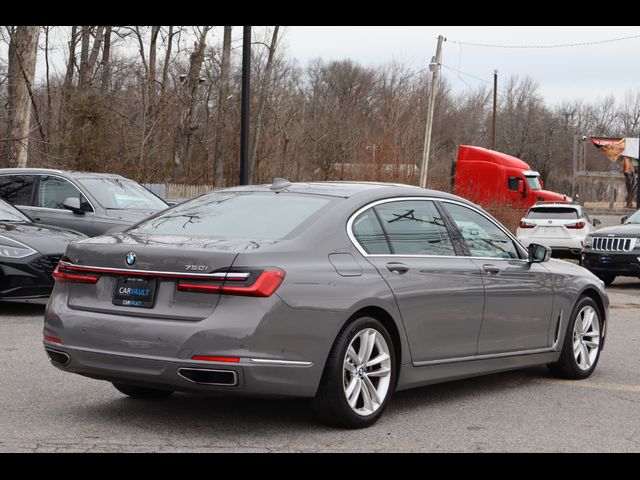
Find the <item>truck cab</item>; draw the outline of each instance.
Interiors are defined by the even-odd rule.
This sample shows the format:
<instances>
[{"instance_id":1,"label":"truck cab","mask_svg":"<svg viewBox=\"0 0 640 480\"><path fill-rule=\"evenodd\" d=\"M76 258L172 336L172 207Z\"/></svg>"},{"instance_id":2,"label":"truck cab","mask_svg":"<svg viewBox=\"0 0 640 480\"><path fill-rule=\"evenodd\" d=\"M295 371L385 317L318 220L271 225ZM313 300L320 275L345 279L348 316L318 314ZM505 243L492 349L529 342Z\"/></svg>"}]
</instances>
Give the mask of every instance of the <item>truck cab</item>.
<instances>
[{"instance_id":1,"label":"truck cab","mask_svg":"<svg viewBox=\"0 0 640 480\"><path fill-rule=\"evenodd\" d=\"M515 157L496 151L474 146L461 145L458 149L457 159L454 165L454 192L486 208L510 205L515 208L525 210L540 201L550 201L570 203L570 199L565 195L545 190L539 172L533 171L527 163Z\"/></svg>"}]
</instances>

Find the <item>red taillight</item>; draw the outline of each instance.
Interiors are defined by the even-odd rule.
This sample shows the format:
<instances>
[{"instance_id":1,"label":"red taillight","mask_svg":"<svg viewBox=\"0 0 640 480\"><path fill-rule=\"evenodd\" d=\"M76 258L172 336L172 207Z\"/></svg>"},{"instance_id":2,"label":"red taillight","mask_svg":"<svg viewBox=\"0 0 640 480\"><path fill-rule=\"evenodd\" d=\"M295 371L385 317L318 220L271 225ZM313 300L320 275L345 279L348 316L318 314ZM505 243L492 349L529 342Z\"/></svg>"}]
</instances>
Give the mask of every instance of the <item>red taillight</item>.
<instances>
[{"instance_id":1,"label":"red taillight","mask_svg":"<svg viewBox=\"0 0 640 480\"><path fill-rule=\"evenodd\" d=\"M203 293L214 293L243 296L264 297L269 297L275 292L282 282L285 277L285 271L276 268L262 271L256 280L251 285L242 285L236 284L240 281L245 280L244 276L234 279L231 272L227 277L227 279L224 283L216 284L199 283L191 280L187 281L181 280L176 288L180 291ZM235 283L229 283L230 280Z\"/></svg>"},{"instance_id":2,"label":"red taillight","mask_svg":"<svg viewBox=\"0 0 640 480\"><path fill-rule=\"evenodd\" d=\"M566 225L565 224L565 228L570 229L581 229L585 227L585 223L584 221L580 221L574 224Z\"/></svg>"},{"instance_id":3,"label":"red taillight","mask_svg":"<svg viewBox=\"0 0 640 480\"><path fill-rule=\"evenodd\" d=\"M203 361L219 362L234 363L239 363L239 357L212 356L202 355L196 355L191 357L192 360Z\"/></svg>"},{"instance_id":4,"label":"red taillight","mask_svg":"<svg viewBox=\"0 0 640 480\"><path fill-rule=\"evenodd\" d=\"M535 226L535 224L528 223L523 219L521 219L519 225L520 228L534 228Z\"/></svg>"},{"instance_id":5,"label":"red taillight","mask_svg":"<svg viewBox=\"0 0 640 480\"><path fill-rule=\"evenodd\" d=\"M95 275L88 275L73 273L69 270L63 267L61 268L59 264L53 272L53 277L56 281L63 282L86 283L90 284L94 284L98 282L99 277Z\"/></svg>"},{"instance_id":6,"label":"red taillight","mask_svg":"<svg viewBox=\"0 0 640 480\"><path fill-rule=\"evenodd\" d=\"M61 344L63 342L59 338L47 335L44 335L44 341Z\"/></svg>"}]
</instances>

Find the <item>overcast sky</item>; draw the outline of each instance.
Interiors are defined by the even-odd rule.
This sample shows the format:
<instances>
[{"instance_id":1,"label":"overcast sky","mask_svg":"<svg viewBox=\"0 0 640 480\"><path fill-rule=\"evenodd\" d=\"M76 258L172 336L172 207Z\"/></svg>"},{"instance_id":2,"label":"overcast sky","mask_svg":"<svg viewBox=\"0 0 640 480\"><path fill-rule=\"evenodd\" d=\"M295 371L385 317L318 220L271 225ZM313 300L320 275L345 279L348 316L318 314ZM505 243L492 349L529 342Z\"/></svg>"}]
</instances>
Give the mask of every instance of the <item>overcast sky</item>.
<instances>
[{"instance_id":1,"label":"overcast sky","mask_svg":"<svg viewBox=\"0 0 640 480\"><path fill-rule=\"evenodd\" d=\"M532 48L522 49L492 48L464 45L459 42L505 45L550 45L594 42L629 36L640 35L640 27L541 27L527 26L523 27L389 26L286 26L283 39L290 54L300 60L302 64L315 57L327 59L351 59L368 66L374 66L397 60L413 65L416 69L427 66L436 49L437 36L441 34L448 40L443 44L442 62L445 66L471 74L492 84L494 68L499 71L499 82L513 75L530 76L539 83L539 91L550 105L565 99L580 99L591 102L610 94L621 100L626 91L640 90L640 37L616 42L560 48ZM456 72L443 67L443 74L457 91L469 88L466 84L475 87L483 81L460 73L461 81Z\"/></svg>"},{"instance_id":2,"label":"overcast sky","mask_svg":"<svg viewBox=\"0 0 640 480\"><path fill-rule=\"evenodd\" d=\"M319 57L328 60L351 59L365 66L378 66L396 60L407 64L416 70L425 69L435 53L437 37L440 33L448 39L443 45L443 75L457 93L484 83L491 88L494 68L499 71L499 90L510 75L531 76L539 85L539 91L549 105L565 100L580 99L590 103L612 93L620 102L627 91L640 91L640 27L527 27L393 26L288 26L282 28L282 46L304 66L309 60ZM63 74L66 60L68 28L52 31L52 73ZM555 48L501 48L464 45L459 42L508 46L519 45L552 45L597 42L631 36L639 37L626 40L579 46ZM242 27L234 27L234 54L240 62ZM208 39L210 45L221 44L222 27L215 27ZM254 27L254 41L268 38L268 28ZM41 82L44 76L44 55L38 54L37 79ZM132 43L125 50L132 56L138 54L136 45ZM0 46L0 61L6 62L6 44ZM459 74L453 70L459 70L471 75Z\"/></svg>"}]
</instances>

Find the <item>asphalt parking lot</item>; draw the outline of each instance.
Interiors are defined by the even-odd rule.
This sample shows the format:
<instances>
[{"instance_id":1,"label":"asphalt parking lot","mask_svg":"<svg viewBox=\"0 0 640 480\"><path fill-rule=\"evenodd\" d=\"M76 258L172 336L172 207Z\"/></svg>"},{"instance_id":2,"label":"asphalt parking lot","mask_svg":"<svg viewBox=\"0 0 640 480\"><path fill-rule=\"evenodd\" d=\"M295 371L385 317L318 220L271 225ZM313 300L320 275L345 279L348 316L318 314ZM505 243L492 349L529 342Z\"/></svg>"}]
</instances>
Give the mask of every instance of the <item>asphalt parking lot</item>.
<instances>
[{"instance_id":1,"label":"asphalt parking lot","mask_svg":"<svg viewBox=\"0 0 640 480\"><path fill-rule=\"evenodd\" d=\"M369 429L353 431L332 429L318 424L305 401L245 399L197 396L179 393L160 401L136 401L123 396L107 383L61 372L49 364L41 345L43 306L0 304L0 350L3 354L0 378L0 452L314 452L357 451L392 452L515 452L527 451L578 452L640 452L640 296L640 279L618 279L609 290L612 305L607 344L595 374L585 381L565 381L552 379L543 367L458 381L397 393L381 421Z\"/></svg>"}]
</instances>

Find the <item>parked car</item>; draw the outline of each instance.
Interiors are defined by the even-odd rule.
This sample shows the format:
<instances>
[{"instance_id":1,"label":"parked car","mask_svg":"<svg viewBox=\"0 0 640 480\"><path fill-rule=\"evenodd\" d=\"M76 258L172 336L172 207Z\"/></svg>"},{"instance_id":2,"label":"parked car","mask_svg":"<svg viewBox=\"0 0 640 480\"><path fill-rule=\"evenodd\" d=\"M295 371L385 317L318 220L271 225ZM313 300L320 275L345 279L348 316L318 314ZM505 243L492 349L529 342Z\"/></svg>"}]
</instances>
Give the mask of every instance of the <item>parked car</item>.
<instances>
[{"instance_id":1,"label":"parked car","mask_svg":"<svg viewBox=\"0 0 640 480\"><path fill-rule=\"evenodd\" d=\"M17 301L43 303L49 296L53 288L54 282L52 274L67 246L71 242L86 238L83 234L54 227L50 227L33 223L29 218L17 209L4 201L0 199L0 301Z\"/></svg>"},{"instance_id":2,"label":"parked car","mask_svg":"<svg viewBox=\"0 0 640 480\"><path fill-rule=\"evenodd\" d=\"M549 259L550 249L532 243L526 251L512 234L481 208L455 195L415 187L365 183L293 183L281 179L271 185L238 187L211 192L174 207L125 231L71 244L53 276L58 280L45 314L44 346L53 364L62 370L112 382L121 393L140 398L164 397L176 390L230 394L314 397L313 406L325 422L348 427L365 427L378 420L395 390L546 363L554 375L578 380L593 373L604 343L609 301L602 282L578 265Z\"/></svg>"},{"instance_id":3,"label":"parked car","mask_svg":"<svg viewBox=\"0 0 640 480\"><path fill-rule=\"evenodd\" d=\"M120 230L132 225L153 214L168 208L168 204L160 198L139 184L120 175L76 172L42 169L0 169L0 197L18 207L39 223L77 230L89 236L97 236L109 231Z\"/></svg>"},{"instance_id":4,"label":"parked car","mask_svg":"<svg viewBox=\"0 0 640 480\"><path fill-rule=\"evenodd\" d=\"M544 190L544 184L539 172L531 170L530 165L518 158L496 151L476 146L462 145L458 148L457 160L453 165L454 190L456 194L468 199L486 208L490 208L507 204L523 211L540 201L551 201L568 203L570 199L565 195L555 192Z\"/></svg>"},{"instance_id":5,"label":"parked car","mask_svg":"<svg viewBox=\"0 0 640 480\"><path fill-rule=\"evenodd\" d=\"M596 226L602 222L598 219L591 220L580 204L557 204L553 202L542 202L529 209L525 217L521 219L515 235L524 246L535 243L551 247L553 257L579 259L587 235L594 232Z\"/></svg>"},{"instance_id":6,"label":"parked car","mask_svg":"<svg viewBox=\"0 0 640 480\"><path fill-rule=\"evenodd\" d=\"M630 216L623 217L621 225L603 228L598 230L586 238L582 256L582 265L603 280L606 285L611 285L617 276L628 276L640 278L640 209Z\"/></svg>"}]
</instances>

